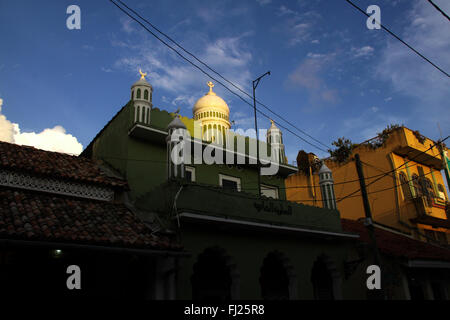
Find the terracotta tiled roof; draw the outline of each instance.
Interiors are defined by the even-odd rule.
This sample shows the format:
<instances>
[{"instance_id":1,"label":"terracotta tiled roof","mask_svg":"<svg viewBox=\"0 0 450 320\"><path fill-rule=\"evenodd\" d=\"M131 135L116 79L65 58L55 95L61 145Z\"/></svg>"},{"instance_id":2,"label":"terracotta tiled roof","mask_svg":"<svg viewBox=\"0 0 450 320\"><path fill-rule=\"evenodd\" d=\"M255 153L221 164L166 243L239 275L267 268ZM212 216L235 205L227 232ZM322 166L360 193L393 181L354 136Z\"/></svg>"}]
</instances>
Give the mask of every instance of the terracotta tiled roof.
<instances>
[{"instance_id":1,"label":"terracotta tiled roof","mask_svg":"<svg viewBox=\"0 0 450 320\"><path fill-rule=\"evenodd\" d=\"M171 242L167 238L153 236L149 228L122 204L92 200L74 198L31 191L17 190L0 186L0 239L40 240L45 241L99 245L148 249L179 249L179 246Z\"/></svg>"},{"instance_id":2,"label":"terracotta tiled roof","mask_svg":"<svg viewBox=\"0 0 450 320\"><path fill-rule=\"evenodd\" d=\"M387 255L409 259L438 260L450 261L450 250L432 245L418 240L413 239L403 235L375 227L375 235L378 247L381 252ZM346 231L360 234L360 240L369 243L369 238L366 227L359 221L345 219L341 219L343 229Z\"/></svg>"},{"instance_id":3,"label":"terracotta tiled roof","mask_svg":"<svg viewBox=\"0 0 450 320\"><path fill-rule=\"evenodd\" d=\"M66 154L41 150L33 147L23 146L4 142L0 142L0 168L30 173L30 174L43 175L50 177L81 182L85 182L114 187L127 187L127 182L121 179L107 176L94 161L86 158L73 156Z\"/></svg>"}]
</instances>

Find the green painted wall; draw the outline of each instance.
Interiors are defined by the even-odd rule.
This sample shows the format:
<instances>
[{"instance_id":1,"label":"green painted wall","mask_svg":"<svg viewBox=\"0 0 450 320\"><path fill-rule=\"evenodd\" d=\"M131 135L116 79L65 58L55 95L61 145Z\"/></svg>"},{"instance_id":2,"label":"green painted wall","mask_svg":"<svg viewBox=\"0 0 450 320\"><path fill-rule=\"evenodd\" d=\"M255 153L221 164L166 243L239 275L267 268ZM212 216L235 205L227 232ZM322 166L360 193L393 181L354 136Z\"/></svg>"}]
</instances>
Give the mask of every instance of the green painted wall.
<instances>
[{"instance_id":1,"label":"green painted wall","mask_svg":"<svg viewBox=\"0 0 450 320\"><path fill-rule=\"evenodd\" d=\"M314 263L319 256L324 254L331 258L342 275L344 274L343 265L348 247L345 242L322 241L283 235L279 233L252 233L238 232L226 229L200 227L182 222L183 231L181 239L186 249L192 253L191 257L180 260L180 272L178 276L178 299L191 299L192 292L190 279L193 273L193 266L199 256L206 248L216 246L222 247L235 263L240 276L240 299L261 299L261 289L259 281L260 273L264 258L272 251L280 251L288 260L288 265L292 266L296 279L297 299L314 299L311 278L311 273Z\"/></svg>"},{"instance_id":2,"label":"green painted wall","mask_svg":"<svg viewBox=\"0 0 450 320\"><path fill-rule=\"evenodd\" d=\"M127 136L134 123L134 107L130 101L110 122L83 153L88 156L88 150L94 159L102 159L120 172L128 181L131 191L131 198L134 199L150 191L165 181L167 176L166 155L166 145L153 143ZM219 174L233 176L241 179L241 190L253 194L258 194L258 180L256 167L251 165L230 166L226 165L189 165L196 168L196 182L219 186ZM154 107L151 111L151 127L164 131L172 119L174 115ZM279 187L279 199L286 199L284 179L280 176L261 176L261 184ZM183 116L181 119L193 135L194 120ZM248 138L247 140L247 153L248 151Z\"/></svg>"},{"instance_id":3,"label":"green painted wall","mask_svg":"<svg viewBox=\"0 0 450 320\"><path fill-rule=\"evenodd\" d=\"M177 182L169 182L161 185L153 191L138 198L135 204L141 210L158 214L169 222L172 211L175 196L178 192L176 203L178 212L187 212L232 219L288 226L335 232L342 232L339 212L335 210L330 210L312 206L267 198L260 199L255 195L196 184L184 184ZM144 215L145 220L150 218Z\"/></svg>"}]
</instances>

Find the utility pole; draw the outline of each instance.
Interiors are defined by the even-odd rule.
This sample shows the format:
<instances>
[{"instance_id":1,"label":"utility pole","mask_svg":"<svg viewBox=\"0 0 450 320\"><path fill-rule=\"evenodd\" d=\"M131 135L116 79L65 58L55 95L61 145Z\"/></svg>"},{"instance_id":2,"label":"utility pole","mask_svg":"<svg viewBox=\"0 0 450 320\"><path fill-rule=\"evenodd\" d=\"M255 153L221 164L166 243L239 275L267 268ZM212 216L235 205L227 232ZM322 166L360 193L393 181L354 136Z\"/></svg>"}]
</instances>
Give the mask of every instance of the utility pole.
<instances>
[{"instance_id":1,"label":"utility pole","mask_svg":"<svg viewBox=\"0 0 450 320\"><path fill-rule=\"evenodd\" d=\"M259 77L252 82L253 88L253 99L254 109L255 127L256 133L257 153L257 157L256 155L257 161L257 165L258 185L258 194L260 198L261 196L261 189L260 172L259 151L259 145L257 121L256 99L255 91L260 81L264 76L269 75L270 75L270 71L269 71Z\"/></svg>"},{"instance_id":2,"label":"utility pole","mask_svg":"<svg viewBox=\"0 0 450 320\"><path fill-rule=\"evenodd\" d=\"M365 225L367 229L371 244L372 249L374 256L374 261L377 266L382 270L380 257L376 242L375 232L373 224L371 209L367 193L365 181L359 154L355 154L355 159L356 167L360 184L360 188L362 196L364 206L365 216ZM384 299L383 286L379 290L379 295L375 294L373 298Z\"/></svg>"}]
</instances>

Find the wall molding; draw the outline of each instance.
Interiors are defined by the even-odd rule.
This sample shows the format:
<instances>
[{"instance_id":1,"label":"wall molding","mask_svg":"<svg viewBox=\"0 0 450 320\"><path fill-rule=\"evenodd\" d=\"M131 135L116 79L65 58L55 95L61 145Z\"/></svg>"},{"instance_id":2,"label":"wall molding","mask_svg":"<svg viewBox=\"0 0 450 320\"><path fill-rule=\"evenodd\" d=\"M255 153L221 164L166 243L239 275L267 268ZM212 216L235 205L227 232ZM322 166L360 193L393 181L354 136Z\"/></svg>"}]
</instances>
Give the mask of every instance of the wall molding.
<instances>
[{"instance_id":1,"label":"wall molding","mask_svg":"<svg viewBox=\"0 0 450 320\"><path fill-rule=\"evenodd\" d=\"M114 192L111 188L95 186L83 183L69 182L60 179L40 177L24 173L7 170L0 168L0 186L10 187L43 192L77 197L105 201L112 201L114 198Z\"/></svg>"}]
</instances>

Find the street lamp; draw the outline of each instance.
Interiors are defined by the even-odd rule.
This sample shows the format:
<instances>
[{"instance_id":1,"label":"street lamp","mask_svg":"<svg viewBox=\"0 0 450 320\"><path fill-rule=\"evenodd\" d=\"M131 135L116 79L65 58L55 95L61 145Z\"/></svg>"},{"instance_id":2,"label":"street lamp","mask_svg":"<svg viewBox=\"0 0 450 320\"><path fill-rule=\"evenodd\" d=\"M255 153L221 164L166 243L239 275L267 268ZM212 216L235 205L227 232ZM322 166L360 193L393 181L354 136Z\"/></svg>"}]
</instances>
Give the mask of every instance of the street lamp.
<instances>
[{"instance_id":1,"label":"street lamp","mask_svg":"<svg viewBox=\"0 0 450 320\"><path fill-rule=\"evenodd\" d=\"M259 145L258 134L256 106L256 100L255 91L260 81L264 76L269 75L270 75L270 70L253 81L253 101L254 107L255 127L256 134L257 152L257 164L258 184L258 194L260 198L261 196L260 170L259 153Z\"/></svg>"}]
</instances>

